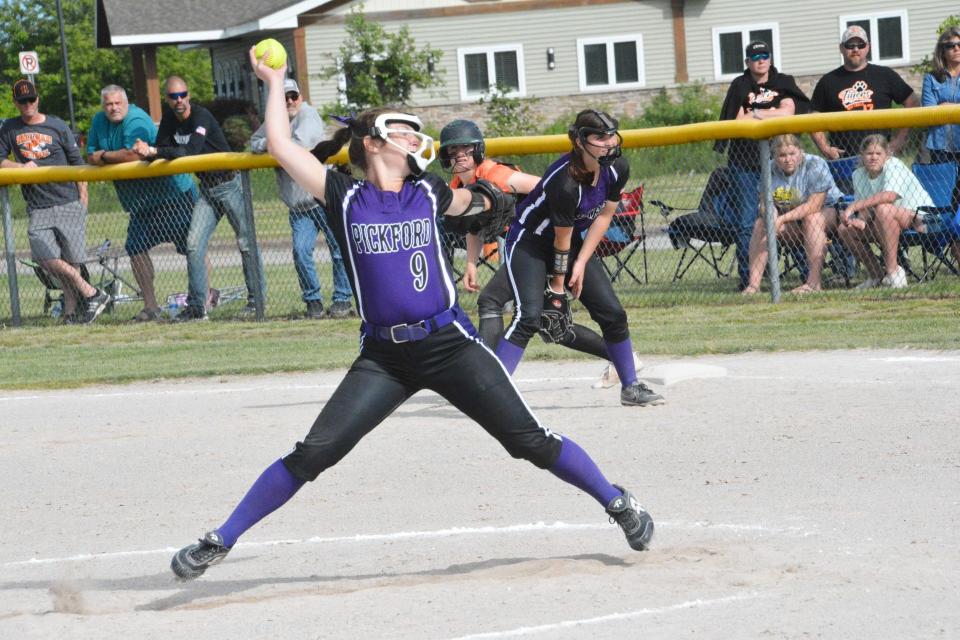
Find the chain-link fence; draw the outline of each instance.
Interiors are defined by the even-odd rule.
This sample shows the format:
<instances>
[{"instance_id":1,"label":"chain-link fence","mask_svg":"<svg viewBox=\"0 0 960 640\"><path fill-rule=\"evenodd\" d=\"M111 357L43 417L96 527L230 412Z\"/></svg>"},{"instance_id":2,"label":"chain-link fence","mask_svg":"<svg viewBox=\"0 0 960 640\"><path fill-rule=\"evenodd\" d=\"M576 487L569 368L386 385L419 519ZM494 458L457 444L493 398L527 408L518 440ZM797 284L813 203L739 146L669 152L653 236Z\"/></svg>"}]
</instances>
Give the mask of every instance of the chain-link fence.
<instances>
[{"instance_id":1,"label":"chain-link fence","mask_svg":"<svg viewBox=\"0 0 960 640\"><path fill-rule=\"evenodd\" d=\"M882 134L839 160L825 161L807 135L786 135L758 140L698 141L624 149L632 170L618 212L597 252L624 306L731 303L752 292L778 300L782 291L800 294L829 290L852 296L888 295L891 290L914 296L960 296L957 155L933 155L924 147L926 128L915 128L892 149ZM0 283L10 296L0 296L0 322L55 323L71 310L60 278L41 266L46 242L80 237L79 228L70 234L69 225L84 222L82 271L91 284L110 293L114 300L97 322L165 319L192 312L215 319L248 318L346 317L353 312L353 301L339 248L329 233L323 212L312 200L285 204L273 168L254 168L152 178L88 183L89 203L86 216L62 217L56 208L28 207L20 188L0 188L4 208L6 260L0 266ZM498 156L519 165L524 172L539 176L560 152ZM481 286L500 264L497 243L486 244L477 273ZM448 233L445 241L456 274L465 272L464 238ZM461 291L462 305L472 314L476 308L476 294ZM76 318L83 317L82 300Z\"/></svg>"}]
</instances>

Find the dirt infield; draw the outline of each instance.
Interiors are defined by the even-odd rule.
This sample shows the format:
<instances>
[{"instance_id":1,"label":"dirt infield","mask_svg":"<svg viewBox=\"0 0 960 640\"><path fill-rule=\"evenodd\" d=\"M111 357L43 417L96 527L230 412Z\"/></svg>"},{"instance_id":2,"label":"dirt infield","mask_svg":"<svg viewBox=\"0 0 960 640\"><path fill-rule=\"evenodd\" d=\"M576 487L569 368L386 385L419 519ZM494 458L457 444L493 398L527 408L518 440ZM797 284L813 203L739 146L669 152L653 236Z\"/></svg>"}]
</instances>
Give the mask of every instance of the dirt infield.
<instances>
[{"instance_id":1,"label":"dirt infield","mask_svg":"<svg viewBox=\"0 0 960 640\"><path fill-rule=\"evenodd\" d=\"M173 551L222 521L258 473L303 435L343 372L165 382L64 392L0 392L0 494L5 510L0 536L0 635L4 638L171 638L184 637L381 638L878 638L960 638L960 552L956 535L960 525L960 352L857 351L703 357L691 361L727 367L727 377L685 381L663 389L668 404L643 410L619 407L617 390L590 389L602 367L599 363L523 363L516 376L527 400L545 423L576 440L593 455L610 478L631 488L654 515L658 529L651 552L633 553L593 500L525 463L509 459L489 437L433 394L418 394L334 468L247 534L222 564L194 583L177 583L167 567Z\"/></svg>"}]
</instances>

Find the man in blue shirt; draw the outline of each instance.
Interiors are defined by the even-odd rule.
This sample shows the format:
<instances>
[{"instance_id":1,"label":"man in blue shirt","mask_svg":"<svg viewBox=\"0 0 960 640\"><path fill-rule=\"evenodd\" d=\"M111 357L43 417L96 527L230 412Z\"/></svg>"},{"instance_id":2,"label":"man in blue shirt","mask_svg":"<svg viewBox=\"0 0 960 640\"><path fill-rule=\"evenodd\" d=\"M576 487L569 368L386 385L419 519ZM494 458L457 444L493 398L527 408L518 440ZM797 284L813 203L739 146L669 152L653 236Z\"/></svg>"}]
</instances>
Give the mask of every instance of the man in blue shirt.
<instances>
[{"instance_id":1,"label":"man in blue shirt","mask_svg":"<svg viewBox=\"0 0 960 640\"><path fill-rule=\"evenodd\" d=\"M181 174L157 178L115 181L114 185L122 207L130 214L125 249L130 258L131 267L144 299L144 307L133 319L139 322L155 320L161 315L154 288L154 269L149 250L160 243L172 242L179 254L186 255L186 244L192 210L197 198L196 188L188 175ZM87 160L89 164L98 165L138 161L141 157L131 149L138 139L146 140L153 144L156 139L157 129L146 112L135 105L130 105L125 90L118 85L108 85L101 90L102 110L93 117L88 137Z\"/></svg>"}]
</instances>

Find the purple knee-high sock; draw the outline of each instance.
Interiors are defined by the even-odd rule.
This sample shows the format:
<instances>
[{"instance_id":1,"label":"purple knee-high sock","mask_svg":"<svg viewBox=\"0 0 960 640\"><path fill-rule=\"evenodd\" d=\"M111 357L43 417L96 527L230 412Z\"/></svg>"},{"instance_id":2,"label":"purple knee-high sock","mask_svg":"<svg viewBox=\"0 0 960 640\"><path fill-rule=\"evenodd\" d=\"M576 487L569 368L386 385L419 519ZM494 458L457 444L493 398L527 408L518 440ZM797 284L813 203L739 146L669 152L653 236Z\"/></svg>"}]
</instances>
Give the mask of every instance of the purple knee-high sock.
<instances>
[{"instance_id":1,"label":"purple knee-high sock","mask_svg":"<svg viewBox=\"0 0 960 640\"><path fill-rule=\"evenodd\" d=\"M290 473L281 460L277 460L264 471L251 487L224 524L217 529L227 547L232 547L240 536L255 524L287 502L303 486L304 482Z\"/></svg>"},{"instance_id":2,"label":"purple knee-high sock","mask_svg":"<svg viewBox=\"0 0 960 640\"><path fill-rule=\"evenodd\" d=\"M613 498L622 495L621 491L609 483L594 462L585 451L569 438L564 437L560 454L557 460L549 470L558 478L577 487L592 496L605 508Z\"/></svg>"},{"instance_id":3,"label":"purple knee-high sock","mask_svg":"<svg viewBox=\"0 0 960 640\"><path fill-rule=\"evenodd\" d=\"M505 339L501 339L498 344L495 353L498 358L502 363L510 374L512 375L517 367L524 353L525 349Z\"/></svg>"},{"instance_id":4,"label":"purple knee-high sock","mask_svg":"<svg viewBox=\"0 0 960 640\"><path fill-rule=\"evenodd\" d=\"M607 342L607 348L609 356L620 378L621 384L624 388L636 382L637 378L631 340L628 338L625 340L617 343Z\"/></svg>"}]
</instances>

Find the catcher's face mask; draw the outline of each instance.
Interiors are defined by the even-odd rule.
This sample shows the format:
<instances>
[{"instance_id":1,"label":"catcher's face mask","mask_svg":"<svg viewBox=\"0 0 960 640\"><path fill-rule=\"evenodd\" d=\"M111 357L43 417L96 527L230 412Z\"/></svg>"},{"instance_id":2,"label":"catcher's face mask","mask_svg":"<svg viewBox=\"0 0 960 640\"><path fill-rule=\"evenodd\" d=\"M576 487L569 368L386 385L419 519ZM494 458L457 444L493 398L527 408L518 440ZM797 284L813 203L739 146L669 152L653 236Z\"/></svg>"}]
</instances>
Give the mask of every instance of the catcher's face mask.
<instances>
[{"instance_id":1,"label":"catcher's face mask","mask_svg":"<svg viewBox=\"0 0 960 640\"><path fill-rule=\"evenodd\" d=\"M407 154L407 162L413 176L419 176L435 158L434 145L433 139L428 135L421 133L422 123L418 117L409 114L397 113L386 113L378 116L369 133L372 137L379 138ZM389 134L394 134L406 136L414 136L419 139L420 143L415 151L410 151L409 147L401 144L391 138ZM405 129L391 127L391 123L403 123L412 127L413 131Z\"/></svg>"},{"instance_id":2,"label":"catcher's face mask","mask_svg":"<svg viewBox=\"0 0 960 640\"><path fill-rule=\"evenodd\" d=\"M622 153L622 137L619 133L617 123L605 113L598 111L593 111L601 125L595 127L583 126L576 129L576 137L587 154L594 159L603 167L611 166ZM616 145L612 146L587 140L590 135L606 138L613 136L616 138ZM595 155L594 150L606 151L601 155Z\"/></svg>"}]
</instances>

